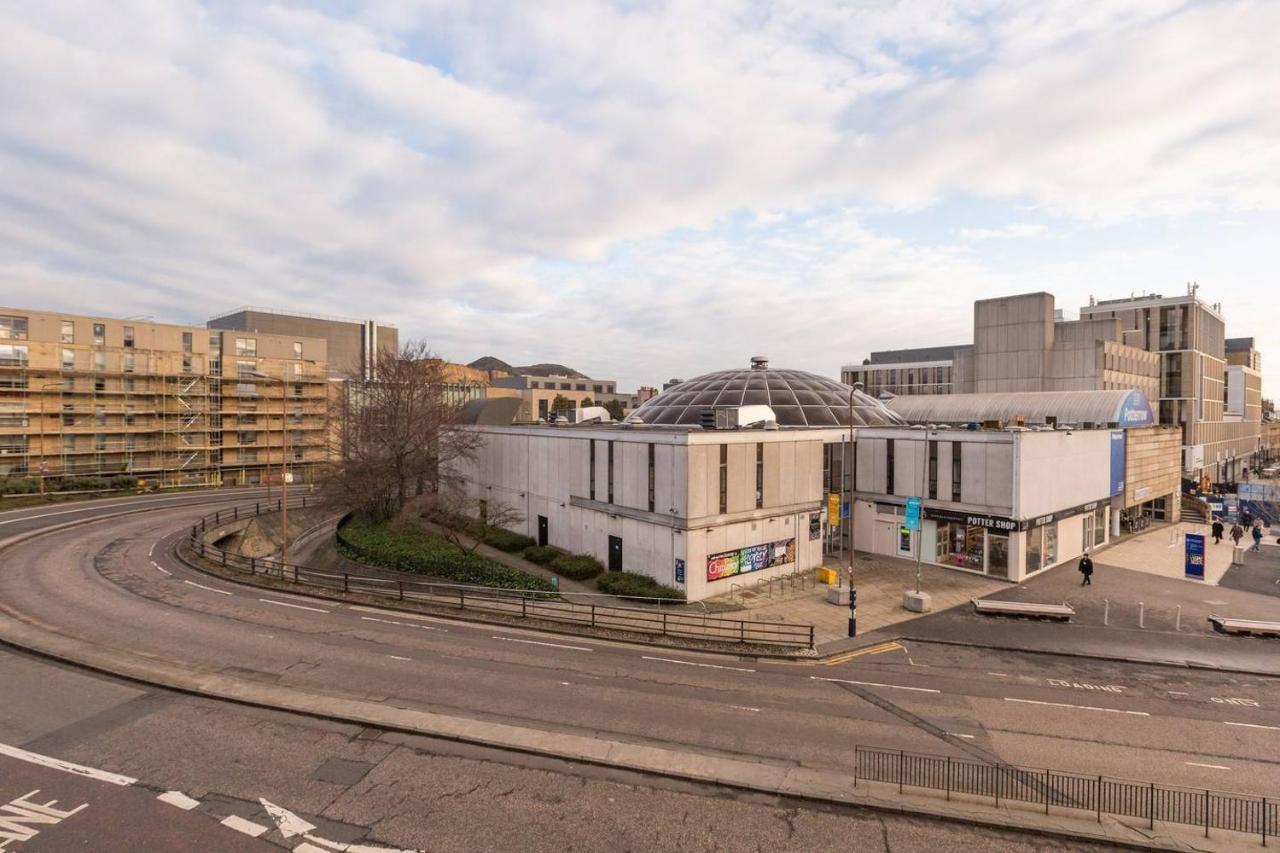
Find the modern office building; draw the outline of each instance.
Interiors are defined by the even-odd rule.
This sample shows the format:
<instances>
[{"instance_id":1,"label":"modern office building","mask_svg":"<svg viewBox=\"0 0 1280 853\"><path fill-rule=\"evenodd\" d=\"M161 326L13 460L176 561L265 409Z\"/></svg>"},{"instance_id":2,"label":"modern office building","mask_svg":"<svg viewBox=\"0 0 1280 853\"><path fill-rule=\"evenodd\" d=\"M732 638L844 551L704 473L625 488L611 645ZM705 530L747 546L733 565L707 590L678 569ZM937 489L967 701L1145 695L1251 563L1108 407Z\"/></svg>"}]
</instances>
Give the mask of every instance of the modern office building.
<instances>
[{"instance_id":1,"label":"modern office building","mask_svg":"<svg viewBox=\"0 0 1280 853\"><path fill-rule=\"evenodd\" d=\"M1198 297L1198 287L1191 284L1185 294L1170 297L1154 294L1111 300L1093 301L1081 309L1082 320L1118 320L1123 326L1125 343L1148 351L1160 359L1159 422L1179 426L1183 429L1184 471L1187 476L1213 483L1237 481L1260 451L1260 389L1257 409L1249 403L1253 379L1242 373L1236 380L1240 390L1239 417L1228 415L1226 324L1220 305L1207 303ZM1261 358L1245 353L1237 357L1247 361ZM1257 371L1247 365L1241 365L1246 370Z\"/></svg>"},{"instance_id":2,"label":"modern office building","mask_svg":"<svg viewBox=\"0 0 1280 853\"><path fill-rule=\"evenodd\" d=\"M169 485L261 482L287 462L293 475L305 480L328 458L326 341L305 337L226 332L206 328L0 307L0 475L51 478L127 474Z\"/></svg>"},{"instance_id":3,"label":"modern office building","mask_svg":"<svg viewBox=\"0 0 1280 853\"><path fill-rule=\"evenodd\" d=\"M849 386L861 382L867 393L877 397L884 395L947 394L952 392L952 373L956 346L942 346L874 352L859 365L844 365L841 370L842 381Z\"/></svg>"},{"instance_id":4,"label":"modern office building","mask_svg":"<svg viewBox=\"0 0 1280 853\"><path fill-rule=\"evenodd\" d=\"M209 320L206 325L210 328L291 337L306 337L326 340L329 357L328 368L334 378L359 377L370 380L376 353L382 348L395 352L399 349L399 333L395 326L370 320L358 320L288 312L267 308L243 307Z\"/></svg>"},{"instance_id":5,"label":"modern office building","mask_svg":"<svg viewBox=\"0 0 1280 853\"><path fill-rule=\"evenodd\" d=\"M497 392L513 392L523 400L517 420L525 422L546 421L551 417L555 399L563 396L575 409L585 405L598 405L611 401L618 401L626 410L631 406L632 394L618 393L615 381L582 377L530 375L500 376L495 375L490 385Z\"/></svg>"},{"instance_id":6,"label":"modern office building","mask_svg":"<svg viewBox=\"0 0 1280 853\"><path fill-rule=\"evenodd\" d=\"M1227 364L1244 366L1261 373L1261 352L1255 348L1255 339L1250 337L1242 338L1226 338L1225 343L1225 348Z\"/></svg>"}]
</instances>

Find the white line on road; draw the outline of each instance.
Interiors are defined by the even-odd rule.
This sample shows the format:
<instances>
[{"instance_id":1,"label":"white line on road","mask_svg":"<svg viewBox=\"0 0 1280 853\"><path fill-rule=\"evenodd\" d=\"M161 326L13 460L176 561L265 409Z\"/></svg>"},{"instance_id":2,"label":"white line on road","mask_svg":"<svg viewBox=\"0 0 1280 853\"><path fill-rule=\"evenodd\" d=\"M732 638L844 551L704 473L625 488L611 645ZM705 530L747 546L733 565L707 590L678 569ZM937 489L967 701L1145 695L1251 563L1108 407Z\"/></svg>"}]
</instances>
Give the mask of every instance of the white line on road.
<instances>
[{"instance_id":1,"label":"white line on road","mask_svg":"<svg viewBox=\"0 0 1280 853\"><path fill-rule=\"evenodd\" d=\"M137 779L77 764L27 751L7 744L0 743L0 754L29 763L121 786L129 786L135 784Z\"/></svg>"},{"instance_id":2,"label":"white line on road","mask_svg":"<svg viewBox=\"0 0 1280 853\"><path fill-rule=\"evenodd\" d=\"M148 552L148 557L152 557L154 556L154 552L155 544L153 543L150 548Z\"/></svg>"},{"instance_id":3,"label":"white line on road","mask_svg":"<svg viewBox=\"0 0 1280 853\"><path fill-rule=\"evenodd\" d=\"M1076 709L1118 713L1140 716L1149 716L1151 715L1147 712L1099 707L1097 706L1083 706L1071 704L1024 699L1005 697L1005 701L1020 703Z\"/></svg>"},{"instance_id":4,"label":"white line on road","mask_svg":"<svg viewBox=\"0 0 1280 853\"><path fill-rule=\"evenodd\" d=\"M255 838L267 832L269 828L249 821L235 815L231 815L220 821L223 825L249 836Z\"/></svg>"},{"instance_id":5,"label":"white line on road","mask_svg":"<svg viewBox=\"0 0 1280 853\"><path fill-rule=\"evenodd\" d=\"M719 665L704 663L654 657L642 656L643 660L672 663L677 664L700 667L742 672L755 673L755 669Z\"/></svg>"},{"instance_id":6,"label":"white line on road","mask_svg":"<svg viewBox=\"0 0 1280 853\"><path fill-rule=\"evenodd\" d=\"M158 800L188 811L193 809L199 805L199 801L192 798L179 791L168 791L157 796Z\"/></svg>"},{"instance_id":7,"label":"white line on road","mask_svg":"<svg viewBox=\"0 0 1280 853\"><path fill-rule=\"evenodd\" d=\"M1002 677L1009 677L1008 674L1000 672L988 672L987 674L991 676Z\"/></svg>"},{"instance_id":8,"label":"white line on road","mask_svg":"<svg viewBox=\"0 0 1280 853\"><path fill-rule=\"evenodd\" d=\"M331 611L318 608L271 600L263 598L258 598L260 602L297 609L305 610L328 615Z\"/></svg>"},{"instance_id":9,"label":"white line on road","mask_svg":"<svg viewBox=\"0 0 1280 853\"><path fill-rule=\"evenodd\" d=\"M1183 696L1190 695L1188 692L1178 691L1166 691L1171 695L1181 695Z\"/></svg>"},{"instance_id":10,"label":"white line on road","mask_svg":"<svg viewBox=\"0 0 1280 853\"><path fill-rule=\"evenodd\" d=\"M944 732L949 736L957 737L965 739L975 739L975 736L971 734L967 734L952 732Z\"/></svg>"},{"instance_id":11,"label":"white line on road","mask_svg":"<svg viewBox=\"0 0 1280 853\"><path fill-rule=\"evenodd\" d=\"M401 661L410 662L413 660L408 657L401 656L395 655L388 655L389 658Z\"/></svg>"},{"instance_id":12,"label":"white line on road","mask_svg":"<svg viewBox=\"0 0 1280 853\"><path fill-rule=\"evenodd\" d=\"M195 587L216 593L226 595L232 595L231 592L210 587L188 580L184 580L184 583L191 585Z\"/></svg>"},{"instance_id":13,"label":"white line on road","mask_svg":"<svg viewBox=\"0 0 1280 853\"><path fill-rule=\"evenodd\" d=\"M1185 764L1189 766L1194 766L1204 768L1220 770L1228 770L1232 769L1226 766L1194 762L1186 761Z\"/></svg>"},{"instance_id":14,"label":"white line on road","mask_svg":"<svg viewBox=\"0 0 1280 853\"><path fill-rule=\"evenodd\" d=\"M380 623L420 629L432 631L437 630L445 630L436 627L402 622L372 617L362 616L361 619L365 621L371 621Z\"/></svg>"},{"instance_id":15,"label":"white line on road","mask_svg":"<svg viewBox=\"0 0 1280 853\"><path fill-rule=\"evenodd\" d=\"M505 637L494 635L491 639L518 643L581 651L592 652L594 648L552 643Z\"/></svg>"},{"instance_id":16,"label":"white line on road","mask_svg":"<svg viewBox=\"0 0 1280 853\"><path fill-rule=\"evenodd\" d=\"M1226 721L1226 725L1259 729L1280 731L1280 727L1265 725Z\"/></svg>"},{"instance_id":17,"label":"white line on road","mask_svg":"<svg viewBox=\"0 0 1280 853\"><path fill-rule=\"evenodd\" d=\"M830 678L811 676L812 680L831 682L843 683L861 686L888 688L918 692L922 692L938 694L941 690L929 688L923 688L898 685Z\"/></svg>"},{"instance_id":18,"label":"white line on road","mask_svg":"<svg viewBox=\"0 0 1280 853\"><path fill-rule=\"evenodd\" d=\"M730 705L731 708L750 712L758 712L762 709L755 707L744 706L736 705Z\"/></svg>"},{"instance_id":19,"label":"white line on road","mask_svg":"<svg viewBox=\"0 0 1280 853\"><path fill-rule=\"evenodd\" d=\"M171 576L173 574L171 572L165 569L152 560L151 565L157 570L167 576Z\"/></svg>"}]
</instances>

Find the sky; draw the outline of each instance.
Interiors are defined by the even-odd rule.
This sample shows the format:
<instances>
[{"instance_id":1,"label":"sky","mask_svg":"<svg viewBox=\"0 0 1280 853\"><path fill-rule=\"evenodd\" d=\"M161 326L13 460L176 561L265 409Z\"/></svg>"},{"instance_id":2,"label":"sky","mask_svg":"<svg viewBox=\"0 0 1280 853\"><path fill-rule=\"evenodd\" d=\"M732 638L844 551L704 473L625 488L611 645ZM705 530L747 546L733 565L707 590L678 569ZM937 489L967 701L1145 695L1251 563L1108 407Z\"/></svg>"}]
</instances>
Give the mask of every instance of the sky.
<instances>
[{"instance_id":1,"label":"sky","mask_svg":"<svg viewBox=\"0 0 1280 853\"><path fill-rule=\"evenodd\" d=\"M929 0L871 3L853 0L536 2L337 0L315 3L15 0L0 8L0 304L197 323L244 304L389 322L453 361L494 354L514 364L554 360L628 388L746 364L751 355L828 375L878 349L971 342L973 299L1046 289L1071 319L1090 298L1183 293L1192 280L1208 302L1222 302L1230 337L1254 336L1263 352L1265 396L1280 389L1280 23L1280 2Z\"/></svg>"}]
</instances>

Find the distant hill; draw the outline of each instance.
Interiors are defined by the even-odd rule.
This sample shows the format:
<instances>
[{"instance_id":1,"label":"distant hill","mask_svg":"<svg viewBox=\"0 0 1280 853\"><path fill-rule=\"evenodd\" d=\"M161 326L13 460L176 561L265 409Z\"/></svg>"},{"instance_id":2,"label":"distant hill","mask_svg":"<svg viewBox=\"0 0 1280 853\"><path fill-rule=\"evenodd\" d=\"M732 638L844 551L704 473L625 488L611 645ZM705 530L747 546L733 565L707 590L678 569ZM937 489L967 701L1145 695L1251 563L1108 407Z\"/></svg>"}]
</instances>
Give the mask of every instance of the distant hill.
<instances>
[{"instance_id":1,"label":"distant hill","mask_svg":"<svg viewBox=\"0 0 1280 853\"><path fill-rule=\"evenodd\" d=\"M501 370L513 375L549 376L562 376L585 379L590 378L568 366L555 363L541 363L525 366L513 366L502 360L492 356L484 356L466 365L476 370Z\"/></svg>"}]
</instances>

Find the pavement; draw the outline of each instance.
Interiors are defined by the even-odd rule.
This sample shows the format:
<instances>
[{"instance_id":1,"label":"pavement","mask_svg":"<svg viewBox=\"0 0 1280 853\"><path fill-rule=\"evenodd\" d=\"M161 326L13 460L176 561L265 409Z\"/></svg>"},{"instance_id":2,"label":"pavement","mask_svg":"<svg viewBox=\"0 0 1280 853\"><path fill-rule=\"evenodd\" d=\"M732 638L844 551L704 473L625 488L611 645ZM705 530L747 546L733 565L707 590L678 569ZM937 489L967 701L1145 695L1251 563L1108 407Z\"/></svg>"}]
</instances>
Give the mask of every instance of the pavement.
<instances>
[{"instance_id":1,"label":"pavement","mask_svg":"<svg viewBox=\"0 0 1280 853\"><path fill-rule=\"evenodd\" d=\"M1212 586L1217 584L1230 567L1233 548L1230 539L1225 537L1221 543L1215 545L1210 534L1210 525L1191 522L1180 522L1176 524L1161 524L1135 535L1125 536L1116 543L1094 553L1095 559L1110 565L1171 579L1183 580L1185 565L1185 534L1202 534L1205 538L1205 578L1203 584Z\"/></svg>"},{"instance_id":2,"label":"pavement","mask_svg":"<svg viewBox=\"0 0 1280 853\"><path fill-rule=\"evenodd\" d=\"M12 546L2 555L0 632L10 641L155 684L244 704L267 705L361 727L435 736L620 771L634 771L756 795L843 804L908 805L896 792L849 791L855 743L1086 773L1135 776L1196 788L1229 788L1273 796L1280 785L1274 738L1280 727L1280 682L1253 676L963 648L908 640L844 659L804 664L658 651L593 639L575 640L330 602L212 579L173 560L168 549L202 508L177 508L109 519ZM1033 818L969 803L963 816L1009 824ZM1139 829L1103 823L1104 838L1141 843ZM958 815L960 807L926 793L919 809ZM1075 817L1067 813L1033 824L1039 831L1058 831ZM209 749L226 750L231 743L223 732L210 732ZM406 845L379 824L373 841ZM1156 832L1176 845L1178 828L1160 825Z\"/></svg>"}]
</instances>

